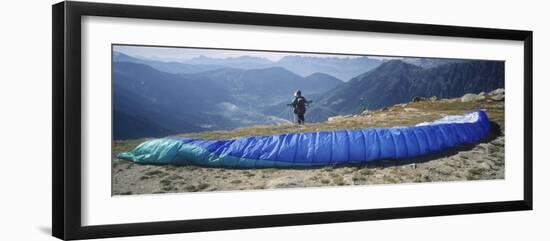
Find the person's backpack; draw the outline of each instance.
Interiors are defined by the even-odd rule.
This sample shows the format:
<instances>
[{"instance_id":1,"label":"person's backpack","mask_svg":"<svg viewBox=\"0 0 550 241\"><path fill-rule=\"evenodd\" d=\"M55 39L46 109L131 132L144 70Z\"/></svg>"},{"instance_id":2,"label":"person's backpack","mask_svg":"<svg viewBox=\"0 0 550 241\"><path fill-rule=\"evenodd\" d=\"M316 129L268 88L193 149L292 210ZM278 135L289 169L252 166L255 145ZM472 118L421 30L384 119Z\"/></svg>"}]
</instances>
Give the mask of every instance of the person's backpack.
<instances>
[{"instance_id":1,"label":"person's backpack","mask_svg":"<svg viewBox=\"0 0 550 241\"><path fill-rule=\"evenodd\" d=\"M306 106L305 99L304 97L298 97L297 100L295 111L296 114L304 114L306 110Z\"/></svg>"}]
</instances>

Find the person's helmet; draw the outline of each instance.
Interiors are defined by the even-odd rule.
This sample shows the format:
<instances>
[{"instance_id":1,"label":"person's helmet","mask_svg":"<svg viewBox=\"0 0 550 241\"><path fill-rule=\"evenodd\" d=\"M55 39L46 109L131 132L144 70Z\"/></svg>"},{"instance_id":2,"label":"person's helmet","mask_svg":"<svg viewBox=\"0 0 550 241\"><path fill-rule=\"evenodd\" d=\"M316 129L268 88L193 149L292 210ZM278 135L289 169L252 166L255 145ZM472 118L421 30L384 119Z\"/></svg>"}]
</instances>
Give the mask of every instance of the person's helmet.
<instances>
[{"instance_id":1,"label":"person's helmet","mask_svg":"<svg viewBox=\"0 0 550 241\"><path fill-rule=\"evenodd\" d=\"M299 90L297 90L294 95L297 96L301 96L301 91Z\"/></svg>"}]
</instances>

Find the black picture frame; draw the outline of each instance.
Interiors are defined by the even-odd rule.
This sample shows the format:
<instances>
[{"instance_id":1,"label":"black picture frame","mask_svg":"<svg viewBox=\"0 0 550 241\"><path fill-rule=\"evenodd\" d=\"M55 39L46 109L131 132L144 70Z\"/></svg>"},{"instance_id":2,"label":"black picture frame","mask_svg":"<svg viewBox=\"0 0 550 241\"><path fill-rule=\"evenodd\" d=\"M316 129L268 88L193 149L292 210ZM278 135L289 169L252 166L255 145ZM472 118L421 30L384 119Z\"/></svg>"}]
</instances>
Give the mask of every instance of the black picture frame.
<instances>
[{"instance_id":1,"label":"black picture frame","mask_svg":"<svg viewBox=\"0 0 550 241\"><path fill-rule=\"evenodd\" d=\"M533 209L532 176L532 124L533 108L532 87L533 35L532 31L451 26L314 17L176 8L80 2L61 2L52 6L52 22L53 26L52 41L53 118L52 159L53 188L52 201L52 235L61 239L81 239L206 231L344 222L389 219L511 211L528 210ZM497 202L472 203L396 208L373 209L257 216L154 222L138 222L134 223L92 226L82 226L81 220L81 131L81 21L82 16L94 16L220 23L336 30L364 31L369 32L476 38L524 41L524 174L523 199Z\"/></svg>"}]
</instances>

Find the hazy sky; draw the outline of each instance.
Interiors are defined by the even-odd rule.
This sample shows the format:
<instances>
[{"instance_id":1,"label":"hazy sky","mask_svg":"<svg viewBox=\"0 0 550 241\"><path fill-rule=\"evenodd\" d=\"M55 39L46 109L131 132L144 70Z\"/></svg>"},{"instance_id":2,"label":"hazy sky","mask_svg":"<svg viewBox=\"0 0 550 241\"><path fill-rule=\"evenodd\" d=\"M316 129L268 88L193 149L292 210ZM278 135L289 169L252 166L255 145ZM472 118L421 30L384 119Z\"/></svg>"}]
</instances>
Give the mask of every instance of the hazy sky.
<instances>
[{"instance_id":1,"label":"hazy sky","mask_svg":"<svg viewBox=\"0 0 550 241\"><path fill-rule=\"evenodd\" d=\"M150 59L173 61L182 61L191 59L195 57L204 56L212 58L224 58L245 56L245 55L265 58L276 62L285 56L301 56L324 57L353 58L361 57L357 55L338 55L316 54L306 54L294 53L278 52L256 51L219 50L207 49L180 48L164 47L154 47L132 46L117 46L115 45L112 50L120 52L133 56ZM390 57L375 57L369 56L370 58L387 59L393 59Z\"/></svg>"}]
</instances>

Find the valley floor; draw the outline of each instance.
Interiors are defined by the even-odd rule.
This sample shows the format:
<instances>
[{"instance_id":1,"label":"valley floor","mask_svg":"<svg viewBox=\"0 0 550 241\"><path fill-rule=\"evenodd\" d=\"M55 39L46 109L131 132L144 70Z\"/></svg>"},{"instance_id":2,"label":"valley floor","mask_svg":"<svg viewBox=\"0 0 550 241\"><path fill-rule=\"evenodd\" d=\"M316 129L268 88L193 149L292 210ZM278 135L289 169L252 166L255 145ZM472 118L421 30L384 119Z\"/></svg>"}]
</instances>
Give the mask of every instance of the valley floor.
<instances>
[{"instance_id":1,"label":"valley floor","mask_svg":"<svg viewBox=\"0 0 550 241\"><path fill-rule=\"evenodd\" d=\"M504 156L504 101L503 93L493 92L454 99L430 100L397 105L372 112L367 111L359 115L332 117L327 122L310 124L300 127L293 125L269 126L258 126L227 131L218 131L183 135L190 137L197 137L211 139L231 138L250 135L267 135L285 133L340 129L354 129L413 125L418 123L435 120L450 114L461 114L481 108L486 111L492 123L492 132L476 145L465 145L452 148L440 153L404 160L382 160L359 166L330 166L312 169L242 169L208 168L193 166L166 166L140 165L115 158L118 153L132 149L145 140L114 141L112 157L112 195L120 195L212 191L246 190L284 188L377 184L433 182L503 179L505 167Z\"/></svg>"}]
</instances>

